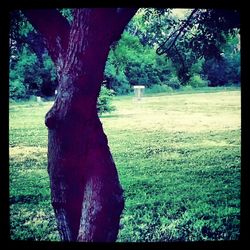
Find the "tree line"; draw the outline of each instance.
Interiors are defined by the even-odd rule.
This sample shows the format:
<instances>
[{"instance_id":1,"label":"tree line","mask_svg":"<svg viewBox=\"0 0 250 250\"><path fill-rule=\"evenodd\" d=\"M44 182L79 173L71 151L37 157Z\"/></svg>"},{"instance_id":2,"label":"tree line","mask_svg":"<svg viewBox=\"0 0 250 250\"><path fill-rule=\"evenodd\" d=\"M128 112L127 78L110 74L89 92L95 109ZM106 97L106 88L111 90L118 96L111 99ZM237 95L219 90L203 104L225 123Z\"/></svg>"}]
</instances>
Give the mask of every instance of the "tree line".
<instances>
[{"instance_id":1,"label":"tree line","mask_svg":"<svg viewBox=\"0 0 250 250\"><path fill-rule=\"evenodd\" d=\"M143 85L150 89L156 89L160 91L165 91L173 89L178 89L186 85L194 87L231 85L233 84L240 85L240 29L236 26L228 32L227 28L224 23L218 29L213 31L216 47L206 50L211 53L207 55L204 52L210 41L201 36L202 24L201 16L198 20L201 23L193 23L191 27L175 44L175 50L170 51L166 54L158 55L156 51L166 38L177 31L182 21L168 9L161 12L154 9L140 9L129 23L118 42L112 45L106 64L104 73L105 87L113 90L115 94L128 94L132 89L133 85ZM42 39L25 17L20 11L12 12L10 36L10 98L15 99L27 98L33 95L37 95L45 97L53 96L56 88L58 84L55 67L47 51L44 46ZM66 17L69 22L73 21L72 9L61 9L61 13ZM212 20L219 17L210 16ZM203 50L202 54L196 49Z\"/></svg>"}]
</instances>

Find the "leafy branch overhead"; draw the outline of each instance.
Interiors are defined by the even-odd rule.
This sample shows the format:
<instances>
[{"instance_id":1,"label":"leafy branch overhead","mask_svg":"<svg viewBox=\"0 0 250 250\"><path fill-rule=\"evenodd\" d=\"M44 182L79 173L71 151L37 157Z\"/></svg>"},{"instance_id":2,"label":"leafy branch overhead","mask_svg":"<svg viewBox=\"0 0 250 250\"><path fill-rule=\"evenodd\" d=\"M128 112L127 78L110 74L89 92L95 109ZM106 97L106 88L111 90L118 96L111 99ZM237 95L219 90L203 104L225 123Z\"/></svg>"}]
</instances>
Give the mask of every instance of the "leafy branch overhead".
<instances>
[{"instance_id":1,"label":"leafy branch overhead","mask_svg":"<svg viewBox=\"0 0 250 250\"><path fill-rule=\"evenodd\" d=\"M179 19L172 15L173 9L142 9L140 13L143 17L143 21L146 23L143 30L146 31L146 29L153 34L149 34L150 39L159 46L156 52L160 55L167 52L175 46L189 46L196 52L197 56L215 56L214 51L209 50L211 44L219 48L221 43L226 43L223 33L227 34L236 32L240 27L240 15L238 10L216 9L192 9L186 10L186 15L189 14L185 19Z\"/></svg>"},{"instance_id":2,"label":"leafy branch overhead","mask_svg":"<svg viewBox=\"0 0 250 250\"><path fill-rule=\"evenodd\" d=\"M194 58L198 59L203 57L207 59L215 58L221 61L222 45L226 43L226 34L235 34L239 31L240 25L239 12L236 10L212 10L194 9L188 17L188 18L182 21L172 33L170 33L164 42L160 44L156 51L158 55L164 54L176 61L181 62L183 78L185 79L188 70L186 70L188 61L185 57L185 50L190 47L191 53Z\"/></svg>"}]
</instances>

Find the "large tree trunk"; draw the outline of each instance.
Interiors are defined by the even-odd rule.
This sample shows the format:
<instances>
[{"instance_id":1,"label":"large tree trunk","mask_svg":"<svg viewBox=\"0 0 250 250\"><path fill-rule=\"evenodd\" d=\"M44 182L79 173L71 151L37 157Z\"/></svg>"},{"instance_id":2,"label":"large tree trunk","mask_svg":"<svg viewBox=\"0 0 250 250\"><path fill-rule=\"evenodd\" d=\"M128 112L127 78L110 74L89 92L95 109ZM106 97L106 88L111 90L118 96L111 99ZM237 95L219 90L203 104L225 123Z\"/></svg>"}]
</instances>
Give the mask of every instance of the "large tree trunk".
<instances>
[{"instance_id":1,"label":"large tree trunk","mask_svg":"<svg viewBox=\"0 0 250 250\"><path fill-rule=\"evenodd\" d=\"M57 126L49 128L49 145L48 156L49 172L51 184L52 204L54 208L57 219L60 234L62 239L69 241L75 240L84 241L115 241L119 227L119 218L123 208L123 202L122 189L119 183L117 172L108 147L107 140L102 128L101 123L95 112L91 117L86 117L82 114L71 111L69 116L64 118ZM72 98L68 105L72 105L78 99ZM79 101L79 105L86 107L83 101ZM57 112L63 112L63 110Z\"/></svg>"},{"instance_id":2,"label":"large tree trunk","mask_svg":"<svg viewBox=\"0 0 250 250\"><path fill-rule=\"evenodd\" d=\"M55 213L61 240L67 241L110 242L116 240L119 228L120 216L124 206L123 190L120 185L117 171L108 146L108 142L97 114L96 103L103 77L103 73L110 45L119 38L125 26L136 11L136 9L79 9L74 11L74 20L71 27L61 20L61 16L51 15L51 10L24 11L24 13L35 27L45 36L48 49L57 67L59 85L57 97L53 106L46 116L45 122L49 130L48 143L48 169L50 180L52 203ZM42 16L47 11L47 22L53 21L50 26L44 24L37 16Z\"/></svg>"}]
</instances>

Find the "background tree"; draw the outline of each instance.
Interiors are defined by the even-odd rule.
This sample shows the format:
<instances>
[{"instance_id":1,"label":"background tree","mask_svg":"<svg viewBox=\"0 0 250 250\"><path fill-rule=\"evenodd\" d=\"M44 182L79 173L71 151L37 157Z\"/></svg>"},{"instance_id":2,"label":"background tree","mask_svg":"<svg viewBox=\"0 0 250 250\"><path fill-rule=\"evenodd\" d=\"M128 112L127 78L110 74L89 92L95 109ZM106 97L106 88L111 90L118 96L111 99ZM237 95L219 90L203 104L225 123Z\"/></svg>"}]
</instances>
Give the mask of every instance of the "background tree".
<instances>
[{"instance_id":1,"label":"background tree","mask_svg":"<svg viewBox=\"0 0 250 250\"><path fill-rule=\"evenodd\" d=\"M222 53L220 58L211 58L205 61L202 68L202 74L206 75L209 82L209 86L221 86L226 84L224 83L231 84L235 84L239 85L241 80L240 79L240 45L239 34L238 33L234 34L230 34L224 35L226 42L221 48Z\"/></svg>"},{"instance_id":2,"label":"background tree","mask_svg":"<svg viewBox=\"0 0 250 250\"><path fill-rule=\"evenodd\" d=\"M122 189L119 183L118 175L109 149L107 139L103 131L102 126L97 114L96 104L103 77L103 73L110 46L113 42L119 39L124 28L136 11L136 9L124 9L116 8L102 9L97 8L93 9L75 9L73 15L72 25L56 10L27 10L23 12L36 30L42 34L49 53L56 67L57 78L59 83L57 96L53 106L46 116L45 123L49 130L48 149L48 168L50 179L52 202L58 225L61 239L65 241L115 241L118 233L120 216L124 205ZM107 31L106 27L111 27Z\"/></svg>"},{"instance_id":3,"label":"background tree","mask_svg":"<svg viewBox=\"0 0 250 250\"><path fill-rule=\"evenodd\" d=\"M10 88L10 98L14 99L27 98L31 95L37 95L45 97L52 96L57 85L57 81L55 68L46 48L43 40L41 36L28 21L21 11L16 10L16 11L11 12L10 27L10 34L9 38L10 42Z\"/></svg>"},{"instance_id":4,"label":"background tree","mask_svg":"<svg viewBox=\"0 0 250 250\"><path fill-rule=\"evenodd\" d=\"M133 35L126 31L125 31L116 46L111 49L105 68L105 77L108 83L108 87L113 89L118 94L126 94L130 92L133 85L141 84L149 88L155 85L164 85L172 87L176 89L180 87L180 83L176 76L176 71L172 64L171 60L165 57L160 57L155 53L155 49L147 45L143 45L138 37Z\"/></svg>"},{"instance_id":5,"label":"background tree","mask_svg":"<svg viewBox=\"0 0 250 250\"><path fill-rule=\"evenodd\" d=\"M203 57L207 60L213 58L211 59L221 60L222 47L227 42L226 35L230 34L236 37L239 32L240 22L239 15L239 11L235 10L202 9L194 9L186 20L182 21L174 31L170 33L162 44L161 44L157 50L158 55L165 54L169 57L179 66L177 70L179 78L185 83L189 80L191 76L190 72L191 65L195 63L199 59Z\"/></svg>"}]
</instances>

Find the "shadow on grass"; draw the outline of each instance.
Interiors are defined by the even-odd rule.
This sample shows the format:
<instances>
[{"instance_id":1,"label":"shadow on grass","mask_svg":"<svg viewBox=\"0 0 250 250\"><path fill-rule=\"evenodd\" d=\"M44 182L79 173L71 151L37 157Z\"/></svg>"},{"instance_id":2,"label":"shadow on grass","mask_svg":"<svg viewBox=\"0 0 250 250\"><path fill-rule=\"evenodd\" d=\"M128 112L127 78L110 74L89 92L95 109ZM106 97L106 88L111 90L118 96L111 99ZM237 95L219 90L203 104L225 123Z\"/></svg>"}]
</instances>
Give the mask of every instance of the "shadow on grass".
<instances>
[{"instance_id":1,"label":"shadow on grass","mask_svg":"<svg viewBox=\"0 0 250 250\"><path fill-rule=\"evenodd\" d=\"M105 115L102 115L98 117L102 119L109 118L119 118L128 117L132 117L136 115L137 114L109 114Z\"/></svg>"},{"instance_id":2,"label":"shadow on grass","mask_svg":"<svg viewBox=\"0 0 250 250\"><path fill-rule=\"evenodd\" d=\"M99 115L99 118L117 118L121 116L117 114L105 114L103 115Z\"/></svg>"},{"instance_id":3,"label":"shadow on grass","mask_svg":"<svg viewBox=\"0 0 250 250\"><path fill-rule=\"evenodd\" d=\"M12 197L10 197L9 201L10 205L17 203L22 203L37 204L42 200L48 200L50 199L49 196L45 196L41 194L37 194L39 195L20 195Z\"/></svg>"}]
</instances>

